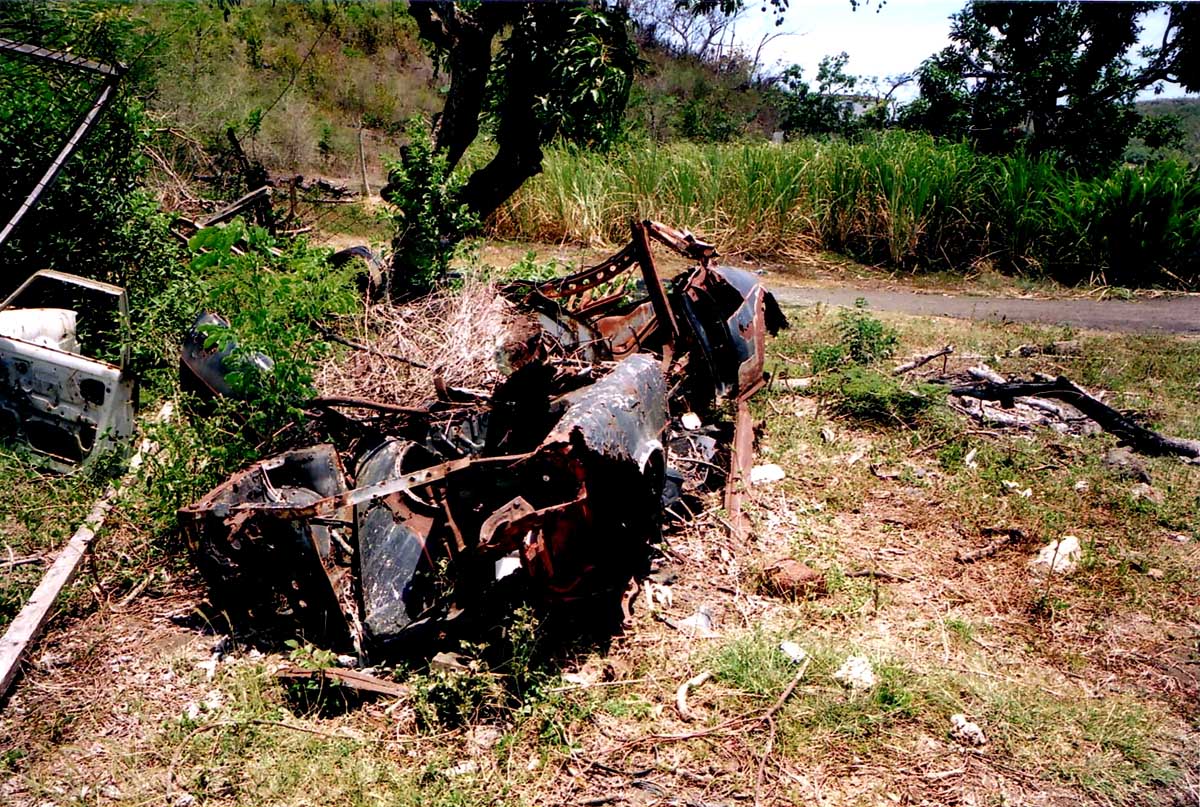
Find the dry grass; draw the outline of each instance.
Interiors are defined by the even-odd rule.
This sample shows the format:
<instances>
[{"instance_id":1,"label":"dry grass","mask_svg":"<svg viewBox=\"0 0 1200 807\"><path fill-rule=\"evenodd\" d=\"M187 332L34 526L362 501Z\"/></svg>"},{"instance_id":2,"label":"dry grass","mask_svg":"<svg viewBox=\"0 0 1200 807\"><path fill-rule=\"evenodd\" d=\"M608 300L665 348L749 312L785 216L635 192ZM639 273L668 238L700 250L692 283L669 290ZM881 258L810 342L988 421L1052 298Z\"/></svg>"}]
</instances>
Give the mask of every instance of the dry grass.
<instances>
[{"instance_id":1,"label":"dry grass","mask_svg":"<svg viewBox=\"0 0 1200 807\"><path fill-rule=\"evenodd\" d=\"M440 376L448 385L488 391L500 380L495 357L508 327L518 316L511 304L497 294L494 286L483 279L467 279L460 289L440 291L426 298L399 305L385 299L366 303L362 319L341 330L348 339L370 346L375 352L357 349L335 353L319 369L316 381L322 395L356 397L414 407L431 396L435 378ZM379 352L402 357L409 362L380 357Z\"/></svg>"}]
</instances>

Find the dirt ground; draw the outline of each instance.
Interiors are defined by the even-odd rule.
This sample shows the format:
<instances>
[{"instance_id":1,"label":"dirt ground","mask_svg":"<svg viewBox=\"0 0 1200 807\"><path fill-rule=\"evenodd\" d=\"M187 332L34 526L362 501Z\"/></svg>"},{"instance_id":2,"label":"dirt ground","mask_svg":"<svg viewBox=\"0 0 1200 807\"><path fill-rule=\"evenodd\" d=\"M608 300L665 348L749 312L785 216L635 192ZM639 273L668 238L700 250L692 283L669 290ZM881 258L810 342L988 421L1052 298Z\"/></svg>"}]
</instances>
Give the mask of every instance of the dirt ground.
<instances>
[{"instance_id":1,"label":"dirt ground","mask_svg":"<svg viewBox=\"0 0 1200 807\"><path fill-rule=\"evenodd\" d=\"M750 536L732 539L715 496L688 527L669 531L636 600L632 627L608 641L555 651L526 666L437 674L409 665L388 672L414 687L409 699L380 699L332 710L297 701L272 677L273 668L312 649L272 647L253 634L229 636L205 608L205 590L181 559L126 605L104 598L78 618L55 623L0 716L0 803L8 805L378 804L765 805L769 804L1200 805L1200 621L1200 470L1169 458L1145 459L1154 495L1134 495L1133 483L1100 462L1111 437L998 432L944 412L919 425L872 424L840 414L818 390L788 388L782 380L808 374L809 350L837 328L829 310L791 308L792 330L769 346L777 384L755 401L758 464L778 463L785 478L749 489ZM1200 435L1200 346L1191 340L1082 333L1083 358L1004 359L1006 349L1060 337L1060 330L886 315L902 339L896 360L953 341L963 362L987 359L1003 373L1062 372L1135 408L1153 410L1160 426L1182 436ZM1072 574L1037 576L1028 563L1041 545L1067 534L1078 535L1085 552ZM812 596L778 596L763 584L769 567L784 557L808 564L822 581ZM988 544L988 527L1018 528L1026 538L970 564L958 553ZM853 656L863 656L877 680L858 691L833 675ZM978 746L953 732L952 716L960 714L980 728L986 740ZM447 704L466 707L462 721L427 716ZM693 687L679 710L679 686L705 671L712 677ZM120 534L100 539L95 552L120 552ZM796 662L780 648L783 641L798 645L808 662ZM541 622L533 615L525 625L536 644Z\"/></svg>"}]
</instances>

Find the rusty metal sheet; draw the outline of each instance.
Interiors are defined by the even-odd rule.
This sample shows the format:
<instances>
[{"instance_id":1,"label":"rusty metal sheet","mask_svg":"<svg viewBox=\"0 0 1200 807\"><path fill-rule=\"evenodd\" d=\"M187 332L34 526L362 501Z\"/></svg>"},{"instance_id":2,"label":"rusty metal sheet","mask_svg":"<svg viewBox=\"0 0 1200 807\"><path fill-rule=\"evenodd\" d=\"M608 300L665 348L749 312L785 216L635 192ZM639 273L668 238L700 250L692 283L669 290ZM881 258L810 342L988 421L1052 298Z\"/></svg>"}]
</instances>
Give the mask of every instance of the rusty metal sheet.
<instances>
[{"instance_id":1,"label":"rusty metal sheet","mask_svg":"<svg viewBox=\"0 0 1200 807\"><path fill-rule=\"evenodd\" d=\"M363 627L367 638L376 643L383 643L398 636L416 620L436 599L437 562L446 553L431 542L431 535L442 514L437 503L420 499L410 491L399 491L358 504L355 508L355 530ZM359 485L371 486L402 476L407 470L431 462L428 453L412 442L389 438L358 461L357 480Z\"/></svg>"},{"instance_id":2,"label":"rusty metal sheet","mask_svg":"<svg viewBox=\"0 0 1200 807\"><path fill-rule=\"evenodd\" d=\"M742 505L745 489L749 482L750 473L753 463L753 423L748 404L745 400L740 400L737 404L735 416L735 427L731 455L730 468L725 491L725 507L730 533L735 539L742 540L748 537Z\"/></svg>"},{"instance_id":3,"label":"rusty metal sheet","mask_svg":"<svg viewBox=\"0 0 1200 807\"><path fill-rule=\"evenodd\" d=\"M272 511L277 504L300 508L347 490L343 467L333 446L324 444L288 452L255 464L227 480L196 503L179 511L179 519L197 565L208 581L216 603L236 619L293 624L302 635L325 638L336 646L347 646L352 639L344 610L353 602L350 575L352 549L349 545L352 511L348 508L331 511L327 520L277 519Z\"/></svg>"}]
</instances>

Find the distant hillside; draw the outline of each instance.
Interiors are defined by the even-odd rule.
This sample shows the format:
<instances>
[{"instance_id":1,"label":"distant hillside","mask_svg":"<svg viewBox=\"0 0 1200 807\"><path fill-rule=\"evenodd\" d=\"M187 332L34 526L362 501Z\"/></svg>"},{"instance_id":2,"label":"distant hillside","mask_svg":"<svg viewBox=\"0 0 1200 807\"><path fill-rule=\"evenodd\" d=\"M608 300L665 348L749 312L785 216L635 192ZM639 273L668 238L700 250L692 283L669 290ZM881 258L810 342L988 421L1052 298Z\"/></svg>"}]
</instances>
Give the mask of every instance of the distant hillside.
<instances>
[{"instance_id":1,"label":"distant hillside","mask_svg":"<svg viewBox=\"0 0 1200 807\"><path fill-rule=\"evenodd\" d=\"M1150 117L1169 115L1173 115L1179 118L1188 137L1188 144L1184 149L1169 155L1195 163L1200 162L1200 98L1172 98L1139 102L1136 106L1139 112ZM1148 151L1143 145L1136 141L1130 147L1127 154L1132 160Z\"/></svg>"}]
</instances>

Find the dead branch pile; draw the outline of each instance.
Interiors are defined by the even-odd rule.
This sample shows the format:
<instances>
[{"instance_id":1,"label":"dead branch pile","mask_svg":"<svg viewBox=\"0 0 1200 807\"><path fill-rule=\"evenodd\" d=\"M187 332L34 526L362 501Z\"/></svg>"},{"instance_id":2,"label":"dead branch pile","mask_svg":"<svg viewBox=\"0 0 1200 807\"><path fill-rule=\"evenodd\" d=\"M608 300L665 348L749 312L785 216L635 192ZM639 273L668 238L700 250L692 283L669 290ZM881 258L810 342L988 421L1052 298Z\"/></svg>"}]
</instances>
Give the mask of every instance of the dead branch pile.
<instances>
[{"instance_id":1,"label":"dead branch pile","mask_svg":"<svg viewBox=\"0 0 1200 807\"><path fill-rule=\"evenodd\" d=\"M349 349L349 355L331 355L319 370L316 381L321 396L367 399L413 407L424 401L438 376L448 385L490 392L499 379L495 355L512 322L521 315L485 281L469 280L461 290L441 292L400 305L384 300L367 304L363 319L340 331L361 347Z\"/></svg>"}]
</instances>

